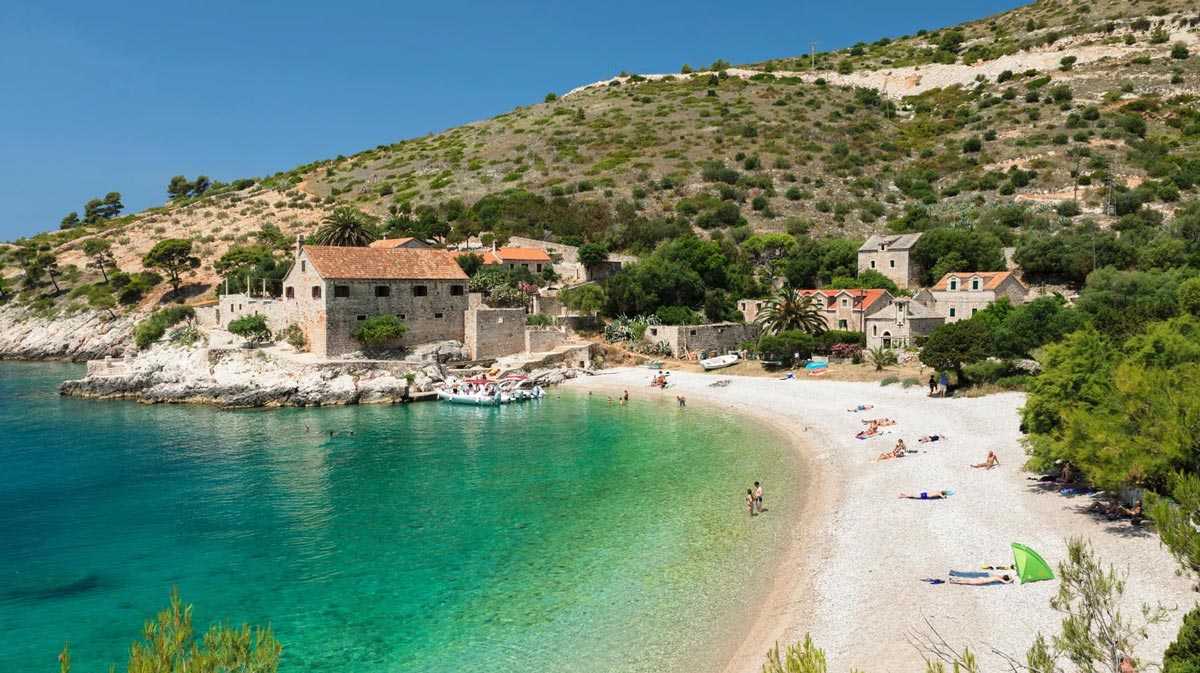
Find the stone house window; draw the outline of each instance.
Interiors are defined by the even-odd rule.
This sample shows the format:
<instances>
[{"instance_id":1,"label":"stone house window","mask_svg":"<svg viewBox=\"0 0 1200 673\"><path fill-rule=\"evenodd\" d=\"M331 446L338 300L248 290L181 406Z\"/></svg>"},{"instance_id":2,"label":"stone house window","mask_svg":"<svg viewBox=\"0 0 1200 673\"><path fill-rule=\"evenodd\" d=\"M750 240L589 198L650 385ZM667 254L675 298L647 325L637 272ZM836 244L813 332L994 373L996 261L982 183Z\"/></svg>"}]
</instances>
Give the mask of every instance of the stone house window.
<instances>
[{"instance_id":1,"label":"stone house window","mask_svg":"<svg viewBox=\"0 0 1200 673\"><path fill-rule=\"evenodd\" d=\"M356 318L356 320L361 321L365 321L366 317L365 315L357 315Z\"/></svg>"},{"instance_id":2,"label":"stone house window","mask_svg":"<svg viewBox=\"0 0 1200 673\"><path fill-rule=\"evenodd\" d=\"M848 300L844 298L842 299L841 300L841 306L844 307L848 306Z\"/></svg>"},{"instance_id":3,"label":"stone house window","mask_svg":"<svg viewBox=\"0 0 1200 673\"><path fill-rule=\"evenodd\" d=\"M311 295L313 299L320 299L322 295L322 290L321 286L312 286L311 291Z\"/></svg>"},{"instance_id":4,"label":"stone house window","mask_svg":"<svg viewBox=\"0 0 1200 673\"><path fill-rule=\"evenodd\" d=\"M406 314L400 313L402 314L397 314L397 317L402 320L406 319Z\"/></svg>"},{"instance_id":5,"label":"stone house window","mask_svg":"<svg viewBox=\"0 0 1200 673\"><path fill-rule=\"evenodd\" d=\"M889 266L890 268L894 268L895 266L895 260L889 260Z\"/></svg>"},{"instance_id":6,"label":"stone house window","mask_svg":"<svg viewBox=\"0 0 1200 673\"><path fill-rule=\"evenodd\" d=\"M972 316L976 314L977 313L979 309L977 308L972 308L971 310L971 314Z\"/></svg>"},{"instance_id":7,"label":"stone house window","mask_svg":"<svg viewBox=\"0 0 1200 673\"><path fill-rule=\"evenodd\" d=\"M444 317L444 313L438 312L434 314L435 319L441 319Z\"/></svg>"},{"instance_id":8,"label":"stone house window","mask_svg":"<svg viewBox=\"0 0 1200 673\"><path fill-rule=\"evenodd\" d=\"M876 267L876 262L875 260L871 260L870 263L870 267L871 269L875 269Z\"/></svg>"},{"instance_id":9,"label":"stone house window","mask_svg":"<svg viewBox=\"0 0 1200 673\"><path fill-rule=\"evenodd\" d=\"M949 282L949 291L956 291L958 288L958 283L957 279L951 279Z\"/></svg>"},{"instance_id":10,"label":"stone house window","mask_svg":"<svg viewBox=\"0 0 1200 673\"><path fill-rule=\"evenodd\" d=\"M971 289L974 290L978 290L979 288L979 280L977 279L973 279L971 283Z\"/></svg>"},{"instance_id":11,"label":"stone house window","mask_svg":"<svg viewBox=\"0 0 1200 673\"><path fill-rule=\"evenodd\" d=\"M343 285L334 285L334 298L349 298L350 294L350 287Z\"/></svg>"},{"instance_id":12,"label":"stone house window","mask_svg":"<svg viewBox=\"0 0 1200 673\"><path fill-rule=\"evenodd\" d=\"M693 336L697 334L697 331L695 330L690 330L689 333L690 335L694 335Z\"/></svg>"},{"instance_id":13,"label":"stone house window","mask_svg":"<svg viewBox=\"0 0 1200 673\"><path fill-rule=\"evenodd\" d=\"M877 325L873 325L872 329L872 333L873 335L877 335L878 333L878 327Z\"/></svg>"},{"instance_id":14,"label":"stone house window","mask_svg":"<svg viewBox=\"0 0 1200 673\"><path fill-rule=\"evenodd\" d=\"M384 285L376 285L375 288L375 297L390 297L390 286Z\"/></svg>"},{"instance_id":15,"label":"stone house window","mask_svg":"<svg viewBox=\"0 0 1200 673\"><path fill-rule=\"evenodd\" d=\"M452 285L450 289L451 296L463 296L465 288L461 285Z\"/></svg>"},{"instance_id":16,"label":"stone house window","mask_svg":"<svg viewBox=\"0 0 1200 673\"><path fill-rule=\"evenodd\" d=\"M301 260L300 265L301 263L301 272L306 272L306 262L307 261Z\"/></svg>"},{"instance_id":17,"label":"stone house window","mask_svg":"<svg viewBox=\"0 0 1200 673\"><path fill-rule=\"evenodd\" d=\"M423 297L428 296L428 287L424 285L416 285L412 287L413 296L419 297Z\"/></svg>"},{"instance_id":18,"label":"stone house window","mask_svg":"<svg viewBox=\"0 0 1200 673\"><path fill-rule=\"evenodd\" d=\"M949 317L955 317L956 315L956 309L954 308L950 308L949 311Z\"/></svg>"},{"instance_id":19,"label":"stone house window","mask_svg":"<svg viewBox=\"0 0 1200 673\"><path fill-rule=\"evenodd\" d=\"M294 299L295 292L293 287L289 286L285 288L285 297L288 299Z\"/></svg>"},{"instance_id":20,"label":"stone house window","mask_svg":"<svg viewBox=\"0 0 1200 673\"><path fill-rule=\"evenodd\" d=\"M539 263L537 264L536 265L536 272L540 273L542 270L542 265L543 264Z\"/></svg>"},{"instance_id":21,"label":"stone house window","mask_svg":"<svg viewBox=\"0 0 1200 673\"><path fill-rule=\"evenodd\" d=\"M841 330L846 330L848 325L848 321L844 319L840 319L838 322L838 329Z\"/></svg>"}]
</instances>

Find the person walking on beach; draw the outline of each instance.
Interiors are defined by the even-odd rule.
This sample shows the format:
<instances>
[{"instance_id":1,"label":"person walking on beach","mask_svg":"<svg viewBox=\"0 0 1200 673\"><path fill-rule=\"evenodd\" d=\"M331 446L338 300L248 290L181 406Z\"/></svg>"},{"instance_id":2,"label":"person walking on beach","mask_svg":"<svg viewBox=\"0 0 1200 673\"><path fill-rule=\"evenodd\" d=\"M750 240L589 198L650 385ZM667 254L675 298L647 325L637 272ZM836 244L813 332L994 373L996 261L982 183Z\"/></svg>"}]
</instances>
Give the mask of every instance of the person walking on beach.
<instances>
[{"instance_id":1,"label":"person walking on beach","mask_svg":"<svg viewBox=\"0 0 1200 673\"><path fill-rule=\"evenodd\" d=\"M628 402L629 400L629 394L628 390L624 390L622 400L624 402Z\"/></svg>"},{"instance_id":2,"label":"person walking on beach","mask_svg":"<svg viewBox=\"0 0 1200 673\"><path fill-rule=\"evenodd\" d=\"M763 489L760 482L756 481L754 484L754 501L755 509L758 514L761 514L763 510Z\"/></svg>"},{"instance_id":3,"label":"person walking on beach","mask_svg":"<svg viewBox=\"0 0 1200 673\"><path fill-rule=\"evenodd\" d=\"M684 396L680 395L677 396L678 407L685 407L686 405L686 400Z\"/></svg>"},{"instance_id":4,"label":"person walking on beach","mask_svg":"<svg viewBox=\"0 0 1200 673\"><path fill-rule=\"evenodd\" d=\"M930 397L934 396L936 389L936 379L934 373L931 373L928 380L929 392Z\"/></svg>"},{"instance_id":5,"label":"person walking on beach","mask_svg":"<svg viewBox=\"0 0 1200 673\"><path fill-rule=\"evenodd\" d=\"M948 388L948 377L946 373L942 373L938 381L938 390L941 398L945 398Z\"/></svg>"},{"instance_id":6,"label":"person walking on beach","mask_svg":"<svg viewBox=\"0 0 1200 673\"><path fill-rule=\"evenodd\" d=\"M749 515L752 517L755 516L755 500L754 495L752 489L747 489L746 500Z\"/></svg>"}]
</instances>

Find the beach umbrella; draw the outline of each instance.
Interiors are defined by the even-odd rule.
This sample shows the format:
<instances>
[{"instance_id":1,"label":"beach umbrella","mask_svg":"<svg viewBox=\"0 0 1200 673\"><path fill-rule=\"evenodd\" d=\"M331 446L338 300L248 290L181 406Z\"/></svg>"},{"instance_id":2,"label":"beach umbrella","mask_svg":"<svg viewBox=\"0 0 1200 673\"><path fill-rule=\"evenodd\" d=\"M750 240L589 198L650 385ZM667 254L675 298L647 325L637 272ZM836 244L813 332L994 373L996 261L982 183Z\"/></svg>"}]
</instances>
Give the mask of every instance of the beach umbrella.
<instances>
[{"instance_id":1,"label":"beach umbrella","mask_svg":"<svg viewBox=\"0 0 1200 673\"><path fill-rule=\"evenodd\" d=\"M1022 583L1054 579L1053 572L1045 560L1035 551L1024 545L1013 542L1012 546L1015 566L1019 577Z\"/></svg>"}]
</instances>

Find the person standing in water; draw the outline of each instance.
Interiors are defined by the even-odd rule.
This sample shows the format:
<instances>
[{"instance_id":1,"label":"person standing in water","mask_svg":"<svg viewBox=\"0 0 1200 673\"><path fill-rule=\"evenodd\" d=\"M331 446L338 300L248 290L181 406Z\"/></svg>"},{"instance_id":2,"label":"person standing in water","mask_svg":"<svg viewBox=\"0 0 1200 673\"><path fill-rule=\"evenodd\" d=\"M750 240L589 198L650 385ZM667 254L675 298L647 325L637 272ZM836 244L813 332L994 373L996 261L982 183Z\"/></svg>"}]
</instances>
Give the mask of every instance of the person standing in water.
<instances>
[{"instance_id":1,"label":"person standing in water","mask_svg":"<svg viewBox=\"0 0 1200 673\"><path fill-rule=\"evenodd\" d=\"M754 484L754 501L755 509L758 514L761 514L763 510L763 490L760 482L756 481Z\"/></svg>"},{"instance_id":2,"label":"person standing in water","mask_svg":"<svg viewBox=\"0 0 1200 673\"><path fill-rule=\"evenodd\" d=\"M746 500L749 515L752 517L755 515L755 500L754 495L752 489L747 489Z\"/></svg>"}]
</instances>

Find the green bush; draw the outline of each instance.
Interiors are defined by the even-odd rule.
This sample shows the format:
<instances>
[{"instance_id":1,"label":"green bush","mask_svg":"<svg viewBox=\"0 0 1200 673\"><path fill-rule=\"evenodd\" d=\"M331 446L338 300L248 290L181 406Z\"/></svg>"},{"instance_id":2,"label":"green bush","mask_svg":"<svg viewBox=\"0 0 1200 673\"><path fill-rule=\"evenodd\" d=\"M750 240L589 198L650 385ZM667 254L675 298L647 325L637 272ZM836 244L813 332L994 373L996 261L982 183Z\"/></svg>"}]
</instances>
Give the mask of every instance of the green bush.
<instances>
[{"instance_id":1,"label":"green bush","mask_svg":"<svg viewBox=\"0 0 1200 673\"><path fill-rule=\"evenodd\" d=\"M1002 379L1019 373L1009 361L993 360L983 360L963 367L968 378L974 381L996 383Z\"/></svg>"},{"instance_id":2,"label":"green bush","mask_svg":"<svg viewBox=\"0 0 1200 673\"><path fill-rule=\"evenodd\" d=\"M1163 656L1163 673L1200 673L1200 609L1195 609L1184 616L1183 623L1177 635L1176 640L1169 645Z\"/></svg>"},{"instance_id":3,"label":"green bush","mask_svg":"<svg viewBox=\"0 0 1200 673\"><path fill-rule=\"evenodd\" d=\"M548 314L540 313L526 315L526 325L532 327L551 327L555 325L555 321L554 317Z\"/></svg>"},{"instance_id":4,"label":"green bush","mask_svg":"<svg viewBox=\"0 0 1200 673\"><path fill-rule=\"evenodd\" d=\"M765 335L759 339L758 350L766 359L777 359L788 360L796 356L802 360L810 357L813 349L813 336L807 333L799 330L792 330L773 335Z\"/></svg>"},{"instance_id":5,"label":"green bush","mask_svg":"<svg viewBox=\"0 0 1200 673\"><path fill-rule=\"evenodd\" d=\"M690 308L683 306L668 306L659 309L656 313L661 323L665 325L690 325L699 324L700 320L698 313Z\"/></svg>"},{"instance_id":6,"label":"green bush","mask_svg":"<svg viewBox=\"0 0 1200 673\"><path fill-rule=\"evenodd\" d=\"M190 347L204 340L204 335L194 326L188 325L173 330L169 336L169 339L172 343Z\"/></svg>"},{"instance_id":7,"label":"green bush","mask_svg":"<svg viewBox=\"0 0 1200 673\"><path fill-rule=\"evenodd\" d=\"M1171 52L1171 58L1179 60L1186 60L1190 54L1187 47L1184 43L1180 42L1174 45Z\"/></svg>"},{"instance_id":8,"label":"green bush","mask_svg":"<svg viewBox=\"0 0 1200 673\"><path fill-rule=\"evenodd\" d=\"M302 329L296 323L291 323L277 335L279 338L290 345L298 352L304 350L308 344L306 336Z\"/></svg>"},{"instance_id":9,"label":"green bush","mask_svg":"<svg viewBox=\"0 0 1200 673\"><path fill-rule=\"evenodd\" d=\"M916 377L907 377L902 382L902 387L906 389L912 387L921 385L920 379Z\"/></svg>"},{"instance_id":10,"label":"green bush","mask_svg":"<svg viewBox=\"0 0 1200 673\"><path fill-rule=\"evenodd\" d=\"M843 343L856 345L864 348L866 344L866 334L854 331L828 330L828 331L815 335L813 341L813 351L820 353L829 353L835 344Z\"/></svg>"},{"instance_id":11,"label":"green bush","mask_svg":"<svg viewBox=\"0 0 1200 673\"><path fill-rule=\"evenodd\" d=\"M900 378L895 375L890 375L881 380L880 385L882 386L886 386L894 384L900 382Z\"/></svg>"},{"instance_id":12,"label":"green bush","mask_svg":"<svg viewBox=\"0 0 1200 673\"><path fill-rule=\"evenodd\" d=\"M352 332L351 336L365 347L370 348L378 348L403 336L410 328L395 316L376 316L367 319Z\"/></svg>"},{"instance_id":13,"label":"green bush","mask_svg":"<svg viewBox=\"0 0 1200 673\"><path fill-rule=\"evenodd\" d=\"M150 317L138 324L134 330L135 342L139 349L144 349L160 339L165 333L167 329L185 320L193 319L195 314L194 309L188 306L172 306L153 313Z\"/></svg>"},{"instance_id":14,"label":"green bush","mask_svg":"<svg viewBox=\"0 0 1200 673\"><path fill-rule=\"evenodd\" d=\"M272 333L267 324L265 316L261 315L247 315L231 321L228 327L228 331L233 334L245 338L249 343L264 342L271 340Z\"/></svg>"}]
</instances>

